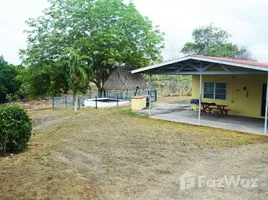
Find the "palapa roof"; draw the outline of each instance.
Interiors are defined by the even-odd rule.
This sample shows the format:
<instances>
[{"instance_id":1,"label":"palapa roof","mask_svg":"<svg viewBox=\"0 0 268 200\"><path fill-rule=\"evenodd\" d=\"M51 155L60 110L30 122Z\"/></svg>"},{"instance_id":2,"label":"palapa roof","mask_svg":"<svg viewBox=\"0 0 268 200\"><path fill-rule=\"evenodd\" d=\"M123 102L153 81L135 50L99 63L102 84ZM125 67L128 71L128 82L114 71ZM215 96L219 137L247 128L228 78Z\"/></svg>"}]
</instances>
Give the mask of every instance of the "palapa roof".
<instances>
[{"instance_id":1,"label":"palapa roof","mask_svg":"<svg viewBox=\"0 0 268 200\"><path fill-rule=\"evenodd\" d=\"M104 85L104 89L107 90L135 90L138 85L139 89L146 89L147 87L146 81L143 75L139 74L131 74L131 69L117 68L111 75L105 83Z\"/></svg>"}]
</instances>

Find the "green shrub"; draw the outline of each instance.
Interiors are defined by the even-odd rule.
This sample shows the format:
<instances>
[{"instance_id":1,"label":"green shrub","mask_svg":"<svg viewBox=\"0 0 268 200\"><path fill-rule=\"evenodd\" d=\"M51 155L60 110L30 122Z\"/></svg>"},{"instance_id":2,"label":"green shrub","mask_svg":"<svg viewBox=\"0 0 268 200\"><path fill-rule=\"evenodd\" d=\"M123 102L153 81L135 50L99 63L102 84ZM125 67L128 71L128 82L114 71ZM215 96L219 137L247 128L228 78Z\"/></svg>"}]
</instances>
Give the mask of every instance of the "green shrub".
<instances>
[{"instance_id":1,"label":"green shrub","mask_svg":"<svg viewBox=\"0 0 268 200\"><path fill-rule=\"evenodd\" d=\"M0 106L0 149L4 153L24 150L28 141L29 141L31 137L32 125L31 120L28 115L25 109L22 108L16 105L13 105L9 106Z\"/></svg>"}]
</instances>

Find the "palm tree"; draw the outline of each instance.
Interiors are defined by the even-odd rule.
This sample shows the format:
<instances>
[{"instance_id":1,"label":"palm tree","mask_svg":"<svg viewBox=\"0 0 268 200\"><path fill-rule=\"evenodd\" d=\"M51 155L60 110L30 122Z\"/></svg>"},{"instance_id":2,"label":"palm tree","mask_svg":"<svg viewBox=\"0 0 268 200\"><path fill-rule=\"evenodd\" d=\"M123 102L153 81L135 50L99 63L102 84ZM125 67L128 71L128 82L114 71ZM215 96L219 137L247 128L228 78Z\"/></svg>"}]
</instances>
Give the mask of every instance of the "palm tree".
<instances>
[{"instance_id":1,"label":"palm tree","mask_svg":"<svg viewBox=\"0 0 268 200\"><path fill-rule=\"evenodd\" d=\"M91 68L91 64L87 62L89 61L88 57L82 56L80 56L77 50L78 49L70 48L66 48L65 52L61 57L61 64L65 69L69 87L73 92L74 100L74 111L75 115L77 113L78 103L78 93L80 92L85 93L89 86L89 79Z\"/></svg>"}]
</instances>

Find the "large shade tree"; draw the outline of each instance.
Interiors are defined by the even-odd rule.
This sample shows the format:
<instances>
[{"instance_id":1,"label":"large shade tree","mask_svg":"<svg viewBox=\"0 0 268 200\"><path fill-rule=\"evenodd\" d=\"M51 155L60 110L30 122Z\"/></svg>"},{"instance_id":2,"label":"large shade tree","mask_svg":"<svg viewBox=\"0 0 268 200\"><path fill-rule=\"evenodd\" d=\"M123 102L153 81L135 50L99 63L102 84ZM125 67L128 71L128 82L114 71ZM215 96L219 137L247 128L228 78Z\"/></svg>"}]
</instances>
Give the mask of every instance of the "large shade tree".
<instances>
[{"instance_id":1,"label":"large shade tree","mask_svg":"<svg viewBox=\"0 0 268 200\"><path fill-rule=\"evenodd\" d=\"M28 35L28 45L26 49L21 52L24 62L33 68L38 69L45 67L49 68L47 71L51 80L52 87L46 87L54 91L62 91L62 86L66 92L66 85L67 85L69 90L73 87L69 84L59 85L53 84L59 79L64 80L65 83L70 83L70 77L75 77L75 80L82 81L76 92L85 91L85 77L81 78L82 74L87 76L88 81L94 82L102 95L103 87L105 82L117 67L123 65L135 67L144 67L154 61L161 59L161 51L163 47L163 36L158 27L154 27L149 19L141 15L136 9L133 3L126 4L121 0L50 0L51 6L45 10L44 15L35 19L30 19L27 23L29 27L27 31ZM75 63L71 53L66 53L66 48L70 52L75 52ZM65 68L67 59L69 67ZM79 76L70 73L80 73ZM69 69L80 68L80 69L71 70Z\"/></svg>"},{"instance_id":2,"label":"large shade tree","mask_svg":"<svg viewBox=\"0 0 268 200\"><path fill-rule=\"evenodd\" d=\"M235 44L229 42L229 40L231 36L227 31L223 30L219 27L216 27L212 24L207 26L197 28L193 31L192 35L193 41L189 42L186 43L182 49L182 53L189 54L195 54L207 56L224 57L240 59L247 60L255 60L252 55L251 52L244 47L240 48Z\"/></svg>"}]
</instances>

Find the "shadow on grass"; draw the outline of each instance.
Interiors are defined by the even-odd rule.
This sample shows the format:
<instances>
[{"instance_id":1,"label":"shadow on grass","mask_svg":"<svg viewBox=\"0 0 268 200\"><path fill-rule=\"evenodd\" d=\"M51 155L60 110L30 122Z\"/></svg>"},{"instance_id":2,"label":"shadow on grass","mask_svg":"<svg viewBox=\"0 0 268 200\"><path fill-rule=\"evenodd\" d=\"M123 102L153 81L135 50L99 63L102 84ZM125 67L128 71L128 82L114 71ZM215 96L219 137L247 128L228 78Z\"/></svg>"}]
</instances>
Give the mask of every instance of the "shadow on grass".
<instances>
[{"instance_id":1,"label":"shadow on grass","mask_svg":"<svg viewBox=\"0 0 268 200\"><path fill-rule=\"evenodd\" d=\"M12 150L8 150L5 152L3 152L1 148L0 151L0 158L4 158L5 157L18 155L29 151L32 149L27 145L25 148L26 149L20 150L18 150L14 151L16 150L10 151Z\"/></svg>"}]
</instances>

